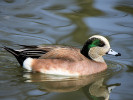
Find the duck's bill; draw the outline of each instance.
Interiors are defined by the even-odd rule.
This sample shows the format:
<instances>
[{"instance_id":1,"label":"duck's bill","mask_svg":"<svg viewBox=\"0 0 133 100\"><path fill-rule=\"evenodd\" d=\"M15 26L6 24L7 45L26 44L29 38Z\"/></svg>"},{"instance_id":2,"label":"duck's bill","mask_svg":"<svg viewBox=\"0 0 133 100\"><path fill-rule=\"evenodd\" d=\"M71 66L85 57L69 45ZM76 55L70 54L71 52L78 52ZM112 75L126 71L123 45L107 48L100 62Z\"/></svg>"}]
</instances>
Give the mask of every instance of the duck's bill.
<instances>
[{"instance_id":1,"label":"duck's bill","mask_svg":"<svg viewBox=\"0 0 133 100\"><path fill-rule=\"evenodd\" d=\"M111 49L105 54L117 56L121 56L121 54Z\"/></svg>"}]
</instances>

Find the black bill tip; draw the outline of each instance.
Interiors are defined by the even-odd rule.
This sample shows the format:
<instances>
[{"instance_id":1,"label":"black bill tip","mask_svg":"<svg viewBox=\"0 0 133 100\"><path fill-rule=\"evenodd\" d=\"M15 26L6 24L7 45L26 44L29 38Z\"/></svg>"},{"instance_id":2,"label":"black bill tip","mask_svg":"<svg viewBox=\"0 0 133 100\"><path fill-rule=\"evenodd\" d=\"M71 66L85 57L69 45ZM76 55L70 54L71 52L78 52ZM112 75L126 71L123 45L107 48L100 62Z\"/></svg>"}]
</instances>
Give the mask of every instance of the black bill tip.
<instances>
[{"instance_id":1,"label":"black bill tip","mask_svg":"<svg viewBox=\"0 0 133 100\"><path fill-rule=\"evenodd\" d=\"M114 56L121 56L121 53L119 53Z\"/></svg>"}]
</instances>

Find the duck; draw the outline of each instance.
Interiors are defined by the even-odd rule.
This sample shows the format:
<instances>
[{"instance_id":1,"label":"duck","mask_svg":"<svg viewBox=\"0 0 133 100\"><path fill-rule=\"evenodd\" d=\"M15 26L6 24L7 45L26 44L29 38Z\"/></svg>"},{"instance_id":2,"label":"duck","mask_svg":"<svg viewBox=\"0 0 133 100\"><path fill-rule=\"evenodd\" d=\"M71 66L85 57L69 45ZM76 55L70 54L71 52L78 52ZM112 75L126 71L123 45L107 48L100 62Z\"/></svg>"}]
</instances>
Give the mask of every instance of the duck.
<instances>
[{"instance_id":1,"label":"duck","mask_svg":"<svg viewBox=\"0 0 133 100\"><path fill-rule=\"evenodd\" d=\"M22 46L20 49L16 50L13 49L5 46L3 48L10 53L14 55L20 65L21 66L28 71L33 72L37 72L47 74L59 75L72 76L80 76L89 75L101 72L107 69L107 65L104 59L103 58L104 55L109 54L107 55L121 56L121 54L111 49L110 46L109 42L104 36L98 35L93 35L86 41L81 49L71 46L53 45L19 45Z\"/></svg>"}]
</instances>

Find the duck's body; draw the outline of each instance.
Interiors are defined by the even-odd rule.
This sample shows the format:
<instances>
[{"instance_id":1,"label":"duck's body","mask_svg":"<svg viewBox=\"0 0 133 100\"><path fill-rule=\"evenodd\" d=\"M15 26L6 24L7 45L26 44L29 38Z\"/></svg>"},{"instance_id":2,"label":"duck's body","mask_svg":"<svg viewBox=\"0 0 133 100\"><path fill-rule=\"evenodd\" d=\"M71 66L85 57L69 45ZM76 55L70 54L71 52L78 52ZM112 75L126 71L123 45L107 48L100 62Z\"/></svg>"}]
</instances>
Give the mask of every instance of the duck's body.
<instances>
[{"instance_id":1,"label":"duck's body","mask_svg":"<svg viewBox=\"0 0 133 100\"><path fill-rule=\"evenodd\" d=\"M81 50L77 48L65 46L25 46L23 45L24 48L19 50L14 50L10 48L5 47L5 49L14 55L17 59L21 66L30 71L39 72L47 74L66 75L73 76L88 75L100 72L105 70L106 68L107 70L107 66L105 62L102 57L102 55L103 55L109 51L110 47L109 43L106 43L102 44L104 40L105 41L108 41L104 37L96 35L97 36L94 36L90 38L91 42L88 40ZM119 56L120 54L115 52L116 54L114 55ZM91 39L92 38L96 38L97 37L96 41ZM103 41L99 42L102 37ZM102 48L104 47L105 49ZM100 43L97 43L98 42Z\"/></svg>"},{"instance_id":2,"label":"duck's body","mask_svg":"<svg viewBox=\"0 0 133 100\"><path fill-rule=\"evenodd\" d=\"M54 48L56 49L52 50L41 57L39 58L41 59L34 59L30 58L26 59L23 65L27 70L30 66L29 70L40 72L47 74L51 74L64 75L68 75L72 76L79 75L86 75L96 73L104 70L108 67L107 66L105 62L102 62L98 63L89 59L85 57L81 54L79 49L65 48ZM31 69L30 65L31 66L33 67ZM29 63L29 66L26 66L28 65Z\"/></svg>"}]
</instances>

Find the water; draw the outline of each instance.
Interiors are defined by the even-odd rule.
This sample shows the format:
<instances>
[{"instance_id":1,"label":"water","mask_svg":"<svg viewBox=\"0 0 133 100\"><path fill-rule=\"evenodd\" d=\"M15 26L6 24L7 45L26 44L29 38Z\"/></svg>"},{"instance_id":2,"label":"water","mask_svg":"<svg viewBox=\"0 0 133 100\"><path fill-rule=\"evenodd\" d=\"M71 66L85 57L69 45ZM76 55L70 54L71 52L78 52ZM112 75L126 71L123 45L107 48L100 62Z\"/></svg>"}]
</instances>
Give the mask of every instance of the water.
<instances>
[{"instance_id":1,"label":"water","mask_svg":"<svg viewBox=\"0 0 133 100\"><path fill-rule=\"evenodd\" d=\"M0 46L6 45L10 47L17 48L16 44L38 45L41 44L56 44L69 45L81 48L84 42L91 36L95 34L103 35L107 37L110 42L112 49L121 53L123 55L120 57L106 56L104 57L108 65L108 70L104 72L97 75L88 76L80 77L62 77L58 76L44 75L37 73L29 73L24 71L18 64L14 57L1 48L0 51L0 100L95 100L104 100L109 98L111 100L133 100L133 83L132 79L133 75L133 44L132 46L133 40L133 0L83 0L85 1L77 0L0 0ZM108 89L112 88L113 90L109 94Z\"/></svg>"}]
</instances>

